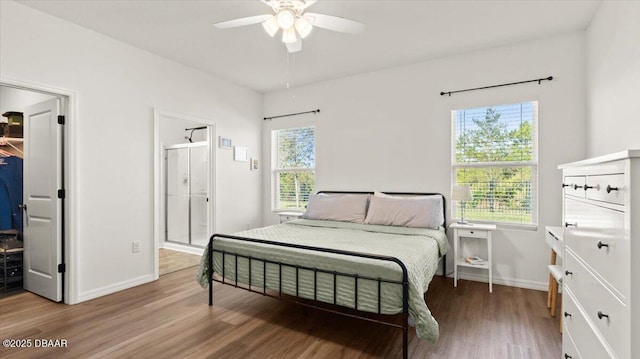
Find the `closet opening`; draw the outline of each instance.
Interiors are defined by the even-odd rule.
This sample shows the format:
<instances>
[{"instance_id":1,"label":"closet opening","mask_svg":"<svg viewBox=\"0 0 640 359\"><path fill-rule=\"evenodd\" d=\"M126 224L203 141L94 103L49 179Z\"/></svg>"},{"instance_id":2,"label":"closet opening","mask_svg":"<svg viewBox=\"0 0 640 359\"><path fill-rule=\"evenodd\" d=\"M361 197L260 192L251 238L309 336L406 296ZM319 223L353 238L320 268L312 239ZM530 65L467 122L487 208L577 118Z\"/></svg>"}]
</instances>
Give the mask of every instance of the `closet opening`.
<instances>
[{"instance_id":1,"label":"closet opening","mask_svg":"<svg viewBox=\"0 0 640 359\"><path fill-rule=\"evenodd\" d=\"M66 237L68 211L66 182L69 178L66 159L65 124L68 119L69 96L40 89L24 87L18 84L1 82L0 87L0 184L0 295L9 295L26 290L57 302L68 302L68 288L64 285L67 278Z\"/></svg>"}]
</instances>

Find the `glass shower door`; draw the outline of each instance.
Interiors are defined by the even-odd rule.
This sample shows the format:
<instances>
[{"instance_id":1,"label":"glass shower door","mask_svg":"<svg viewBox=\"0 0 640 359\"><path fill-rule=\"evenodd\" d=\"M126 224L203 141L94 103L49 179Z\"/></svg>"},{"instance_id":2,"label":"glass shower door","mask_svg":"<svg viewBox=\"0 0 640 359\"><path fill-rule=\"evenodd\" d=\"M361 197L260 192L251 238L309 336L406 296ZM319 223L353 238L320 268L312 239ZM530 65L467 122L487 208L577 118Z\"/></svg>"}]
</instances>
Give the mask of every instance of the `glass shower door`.
<instances>
[{"instance_id":1,"label":"glass shower door","mask_svg":"<svg viewBox=\"0 0 640 359\"><path fill-rule=\"evenodd\" d=\"M204 247L208 242L208 185L208 178L207 174L208 166L208 155L207 146L190 147L190 201L190 232L191 244Z\"/></svg>"},{"instance_id":2,"label":"glass shower door","mask_svg":"<svg viewBox=\"0 0 640 359\"><path fill-rule=\"evenodd\" d=\"M166 149L166 200L165 205L166 241L204 247L208 240L208 220L209 216L208 209L208 183L209 179L208 172L209 167L208 160L208 147L206 143L196 144L180 145Z\"/></svg>"},{"instance_id":3,"label":"glass shower door","mask_svg":"<svg viewBox=\"0 0 640 359\"><path fill-rule=\"evenodd\" d=\"M189 219L188 215L189 207L189 189L188 148L179 148L167 150L166 211L166 240L168 241L189 244Z\"/></svg>"}]
</instances>

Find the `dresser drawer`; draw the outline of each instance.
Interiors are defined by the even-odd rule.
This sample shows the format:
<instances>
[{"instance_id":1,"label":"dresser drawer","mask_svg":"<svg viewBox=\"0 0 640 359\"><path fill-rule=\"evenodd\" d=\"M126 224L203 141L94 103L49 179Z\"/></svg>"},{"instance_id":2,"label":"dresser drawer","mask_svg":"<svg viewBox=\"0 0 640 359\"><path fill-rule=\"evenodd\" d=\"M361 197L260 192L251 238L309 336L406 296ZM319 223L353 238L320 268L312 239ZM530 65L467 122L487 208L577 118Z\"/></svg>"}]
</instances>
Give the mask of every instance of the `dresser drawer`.
<instances>
[{"instance_id":1,"label":"dresser drawer","mask_svg":"<svg viewBox=\"0 0 640 359\"><path fill-rule=\"evenodd\" d=\"M580 228L593 228L603 230L619 230L624 228L624 212L609 209L599 206L583 202L585 201L566 197L565 200L565 221L571 227L576 226Z\"/></svg>"},{"instance_id":2,"label":"dresser drawer","mask_svg":"<svg viewBox=\"0 0 640 359\"><path fill-rule=\"evenodd\" d=\"M574 342L576 348L580 349L581 358L586 359L592 358L597 359L615 358L609 352L596 333L591 328L576 304L570 290L563 291L563 324L566 332L569 332Z\"/></svg>"},{"instance_id":3,"label":"dresser drawer","mask_svg":"<svg viewBox=\"0 0 640 359\"><path fill-rule=\"evenodd\" d=\"M576 197L585 198L585 192L583 188L586 181L586 177L584 175L580 176L564 176L563 186L565 195Z\"/></svg>"},{"instance_id":4,"label":"dresser drawer","mask_svg":"<svg viewBox=\"0 0 640 359\"><path fill-rule=\"evenodd\" d=\"M577 228L565 231L565 257L567 252L571 250L586 263L593 272L604 282L609 285L612 289L621 299L625 301L629 298L630 276L630 248L629 241L624 239L620 232L599 230L586 230Z\"/></svg>"},{"instance_id":5,"label":"dresser drawer","mask_svg":"<svg viewBox=\"0 0 640 359\"><path fill-rule=\"evenodd\" d=\"M625 203L625 185L624 187L625 178L624 174L613 174L609 175L596 175L587 177L586 184L591 187L586 190L586 198L608 203L624 205Z\"/></svg>"},{"instance_id":6,"label":"dresser drawer","mask_svg":"<svg viewBox=\"0 0 640 359\"><path fill-rule=\"evenodd\" d=\"M552 249L552 250L558 254L558 256L563 257L563 253L564 249L563 242L552 233L550 231L546 231L546 235L545 238L547 243Z\"/></svg>"},{"instance_id":7,"label":"dresser drawer","mask_svg":"<svg viewBox=\"0 0 640 359\"><path fill-rule=\"evenodd\" d=\"M580 359L581 357L570 332L566 327L562 334L562 345L563 351L562 358L573 359Z\"/></svg>"},{"instance_id":8,"label":"dresser drawer","mask_svg":"<svg viewBox=\"0 0 640 359\"><path fill-rule=\"evenodd\" d=\"M458 233L458 236L462 237L481 238L488 238L488 231L484 230L463 229L457 229Z\"/></svg>"},{"instance_id":9,"label":"dresser drawer","mask_svg":"<svg viewBox=\"0 0 640 359\"><path fill-rule=\"evenodd\" d=\"M629 308L617 298L595 277L578 261L571 250L567 250L564 261L565 275L563 280L564 288L568 288L576 296L583 308L587 316L595 325L618 357L624 358L629 357L629 346L624 344L630 341L630 331ZM609 316L599 317L599 313Z\"/></svg>"}]
</instances>

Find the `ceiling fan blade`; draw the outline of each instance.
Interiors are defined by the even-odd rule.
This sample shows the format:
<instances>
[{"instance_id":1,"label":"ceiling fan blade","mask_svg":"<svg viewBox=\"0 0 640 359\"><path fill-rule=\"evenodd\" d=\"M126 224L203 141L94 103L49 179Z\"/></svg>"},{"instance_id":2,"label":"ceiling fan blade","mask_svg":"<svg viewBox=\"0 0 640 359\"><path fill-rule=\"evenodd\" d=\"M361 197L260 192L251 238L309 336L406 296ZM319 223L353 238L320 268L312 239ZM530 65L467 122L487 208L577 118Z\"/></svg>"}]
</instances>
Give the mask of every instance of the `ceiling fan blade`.
<instances>
[{"instance_id":1,"label":"ceiling fan blade","mask_svg":"<svg viewBox=\"0 0 640 359\"><path fill-rule=\"evenodd\" d=\"M287 43L285 44L289 53L293 53L298 52L302 50L302 40L299 38L297 38L296 42L291 43Z\"/></svg>"},{"instance_id":2,"label":"ceiling fan blade","mask_svg":"<svg viewBox=\"0 0 640 359\"><path fill-rule=\"evenodd\" d=\"M313 26L319 27L324 29L346 33L351 33L353 34L363 32L366 26L364 24L351 20L344 18L328 15L313 13L305 13L304 15L313 18Z\"/></svg>"},{"instance_id":3,"label":"ceiling fan blade","mask_svg":"<svg viewBox=\"0 0 640 359\"><path fill-rule=\"evenodd\" d=\"M226 21L213 24L216 28L223 29L238 27L256 24L264 21L272 17L274 15L259 15L255 16L247 17Z\"/></svg>"}]
</instances>

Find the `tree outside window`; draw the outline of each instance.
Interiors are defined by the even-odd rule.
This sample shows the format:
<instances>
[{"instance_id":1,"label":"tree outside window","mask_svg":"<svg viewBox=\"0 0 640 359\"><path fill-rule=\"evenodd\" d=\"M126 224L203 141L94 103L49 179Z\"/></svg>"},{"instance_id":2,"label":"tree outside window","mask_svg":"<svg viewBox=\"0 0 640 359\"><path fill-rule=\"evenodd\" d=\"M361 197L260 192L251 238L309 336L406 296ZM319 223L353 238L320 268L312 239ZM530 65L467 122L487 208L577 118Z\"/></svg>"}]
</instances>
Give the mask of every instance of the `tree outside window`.
<instances>
[{"instance_id":1,"label":"tree outside window","mask_svg":"<svg viewBox=\"0 0 640 359\"><path fill-rule=\"evenodd\" d=\"M315 130L314 126L309 126L272 131L273 155L274 168L273 172L274 194L274 210L304 210L308 202L310 195L314 192L315 182Z\"/></svg>"},{"instance_id":2,"label":"tree outside window","mask_svg":"<svg viewBox=\"0 0 640 359\"><path fill-rule=\"evenodd\" d=\"M467 185L471 187L474 200L465 204L465 217L472 220L504 223L535 224L537 220L536 206L537 180L537 102L525 102L514 104L457 110L453 111L453 142L452 155L453 185ZM460 217L459 208L454 207L454 216Z\"/></svg>"}]
</instances>

